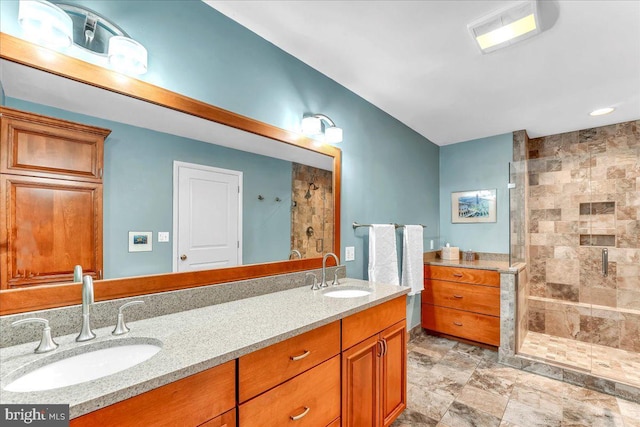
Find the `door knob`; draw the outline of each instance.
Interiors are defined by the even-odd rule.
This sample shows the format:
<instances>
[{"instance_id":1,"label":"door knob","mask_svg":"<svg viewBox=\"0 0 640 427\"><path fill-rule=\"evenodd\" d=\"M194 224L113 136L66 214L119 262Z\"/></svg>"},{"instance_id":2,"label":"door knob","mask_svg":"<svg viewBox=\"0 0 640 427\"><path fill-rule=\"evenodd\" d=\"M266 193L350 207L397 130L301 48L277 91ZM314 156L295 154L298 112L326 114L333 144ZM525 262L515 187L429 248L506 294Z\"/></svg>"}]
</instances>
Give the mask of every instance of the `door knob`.
<instances>
[{"instance_id":1,"label":"door knob","mask_svg":"<svg viewBox=\"0 0 640 427\"><path fill-rule=\"evenodd\" d=\"M183 261L187 259L187 256L184 254L180 256L180 259Z\"/></svg>"}]
</instances>

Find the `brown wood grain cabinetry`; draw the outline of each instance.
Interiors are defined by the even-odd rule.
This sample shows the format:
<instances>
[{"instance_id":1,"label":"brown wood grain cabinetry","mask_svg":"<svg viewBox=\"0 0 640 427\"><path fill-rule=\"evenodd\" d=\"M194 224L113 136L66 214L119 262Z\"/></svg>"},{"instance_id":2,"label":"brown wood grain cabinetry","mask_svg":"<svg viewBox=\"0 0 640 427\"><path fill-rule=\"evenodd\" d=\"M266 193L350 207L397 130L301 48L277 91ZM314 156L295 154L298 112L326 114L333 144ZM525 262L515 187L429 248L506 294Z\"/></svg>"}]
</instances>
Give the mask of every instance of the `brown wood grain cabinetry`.
<instances>
[{"instance_id":1,"label":"brown wood grain cabinetry","mask_svg":"<svg viewBox=\"0 0 640 427\"><path fill-rule=\"evenodd\" d=\"M389 426L406 407L406 321L405 296L343 319L342 389L342 427L375 426ZM346 348L344 344L356 341L354 345ZM370 334L372 329L376 330L374 334Z\"/></svg>"},{"instance_id":2,"label":"brown wood grain cabinetry","mask_svg":"<svg viewBox=\"0 0 640 427\"><path fill-rule=\"evenodd\" d=\"M193 426L198 426L234 409L235 401L235 360L218 366L117 403L79 417L72 419L70 425L74 427L116 426L121 427L135 426L144 427L152 426L156 427ZM213 426L235 425L235 415L225 414Z\"/></svg>"},{"instance_id":3,"label":"brown wood grain cabinetry","mask_svg":"<svg viewBox=\"0 0 640 427\"><path fill-rule=\"evenodd\" d=\"M236 412L235 408L221 415L198 426L199 427L236 427Z\"/></svg>"},{"instance_id":4,"label":"brown wood grain cabinetry","mask_svg":"<svg viewBox=\"0 0 640 427\"><path fill-rule=\"evenodd\" d=\"M499 285L500 277L497 271L482 270L457 267L433 266L425 265L425 288L421 293L422 307L422 327L426 329L444 334L494 346L500 346L500 292Z\"/></svg>"},{"instance_id":5,"label":"brown wood grain cabinetry","mask_svg":"<svg viewBox=\"0 0 640 427\"><path fill-rule=\"evenodd\" d=\"M0 106L0 200L2 204L0 222L0 289L5 289L49 283L72 281L74 265L81 265L85 274L101 279L102 267L102 205L102 177L104 140L111 131L11 109Z\"/></svg>"},{"instance_id":6,"label":"brown wood grain cabinetry","mask_svg":"<svg viewBox=\"0 0 640 427\"><path fill-rule=\"evenodd\" d=\"M239 402L244 402L336 355L340 352L340 322L337 321L241 357L238 362Z\"/></svg>"},{"instance_id":7,"label":"brown wood grain cabinetry","mask_svg":"<svg viewBox=\"0 0 640 427\"><path fill-rule=\"evenodd\" d=\"M239 425L243 427L262 427L305 426L312 427L328 425L340 415L340 356L336 355L329 360L258 396L239 406Z\"/></svg>"}]
</instances>

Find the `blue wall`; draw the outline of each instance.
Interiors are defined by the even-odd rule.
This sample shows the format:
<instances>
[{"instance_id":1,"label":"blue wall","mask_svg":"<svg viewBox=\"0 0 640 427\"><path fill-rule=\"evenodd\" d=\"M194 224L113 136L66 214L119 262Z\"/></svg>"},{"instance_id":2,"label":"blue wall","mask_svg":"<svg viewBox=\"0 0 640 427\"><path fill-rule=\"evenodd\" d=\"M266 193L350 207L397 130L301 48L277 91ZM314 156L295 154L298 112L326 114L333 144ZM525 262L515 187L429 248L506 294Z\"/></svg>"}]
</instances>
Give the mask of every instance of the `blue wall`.
<instances>
[{"instance_id":1,"label":"blue wall","mask_svg":"<svg viewBox=\"0 0 640 427\"><path fill-rule=\"evenodd\" d=\"M104 203L104 275L108 278L172 272L173 214L173 160L243 171L243 264L266 262L286 259L290 251L290 213L292 174L290 162L276 159L119 123L15 99L7 97L6 106L113 130L105 142ZM128 253L128 231L153 231L153 250L149 252ZM158 243L157 231L169 231L172 239L170 243ZM258 201L258 194L279 196L283 202Z\"/></svg>"},{"instance_id":2,"label":"blue wall","mask_svg":"<svg viewBox=\"0 0 640 427\"><path fill-rule=\"evenodd\" d=\"M509 253L509 226L508 165L512 158L512 133L500 135L440 147L440 245L448 242L453 246L458 246L462 250L471 250L475 252ZM481 189L497 189L497 223L458 224L451 224L451 193L457 191L476 190Z\"/></svg>"},{"instance_id":3,"label":"blue wall","mask_svg":"<svg viewBox=\"0 0 640 427\"><path fill-rule=\"evenodd\" d=\"M142 79L174 91L282 128L298 132L302 114L310 112L326 114L344 129L342 190L341 233L342 250L339 256L343 260L345 246L356 246L356 261L346 263L348 277L366 278L366 262L364 250L367 244L366 230L352 230L352 222L391 222L427 225L425 242L437 237L439 217L439 148L423 137L367 101L198 0L170 1L131 1L78 1L115 21L135 39L145 45L149 52L149 71ZM5 32L16 31L17 2L3 0L0 4L1 23ZM419 323L418 297L409 300L409 325L414 326Z\"/></svg>"}]
</instances>

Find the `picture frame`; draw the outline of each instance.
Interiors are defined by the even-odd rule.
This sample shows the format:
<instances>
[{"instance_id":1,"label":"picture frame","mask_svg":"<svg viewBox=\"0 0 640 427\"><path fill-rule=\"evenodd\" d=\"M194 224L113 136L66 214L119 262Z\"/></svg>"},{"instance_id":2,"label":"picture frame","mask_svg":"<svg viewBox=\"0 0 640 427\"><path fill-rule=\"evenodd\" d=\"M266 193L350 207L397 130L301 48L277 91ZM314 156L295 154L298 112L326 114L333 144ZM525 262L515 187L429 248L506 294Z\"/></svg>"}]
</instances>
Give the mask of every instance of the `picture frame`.
<instances>
[{"instance_id":1,"label":"picture frame","mask_svg":"<svg viewBox=\"0 0 640 427\"><path fill-rule=\"evenodd\" d=\"M129 234L128 240L129 252L147 252L152 251L152 247L153 233L151 232L129 231L128 236Z\"/></svg>"},{"instance_id":2,"label":"picture frame","mask_svg":"<svg viewBox=\"0 0 640 427\"><path fill-rule=\"evenodd\" d=\"M451 223L488 223L497 222L497 189L488 189L486 190L476 190L452 192L451 197Z\"/></svg>"}]
</instances>

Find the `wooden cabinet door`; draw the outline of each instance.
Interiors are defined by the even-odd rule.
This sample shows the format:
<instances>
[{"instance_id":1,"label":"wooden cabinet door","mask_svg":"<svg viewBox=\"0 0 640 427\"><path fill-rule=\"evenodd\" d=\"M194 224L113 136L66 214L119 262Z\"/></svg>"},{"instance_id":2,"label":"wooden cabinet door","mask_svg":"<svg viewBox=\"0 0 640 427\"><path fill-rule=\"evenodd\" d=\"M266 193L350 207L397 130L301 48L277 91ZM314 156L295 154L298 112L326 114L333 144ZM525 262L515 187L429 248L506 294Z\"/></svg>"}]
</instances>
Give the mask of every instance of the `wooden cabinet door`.
<instances>
[{"instance_id":1,"label":"wooden cabinet door","mask_svg":"<svg viewBox=\"0 0 640 427\"><path fill-rule=\"evenodd\" d=\"M384 353L381 359L380 374L380 383L381 397L380 404L382 425L386 427L390 425L402 412L406 407L406 332L406 321L402 321L392 326L381 332L379 336L384 344Z\"/></svg>"},{"instance_id":2,"label":"wooden cabinet door","mask_svg":"<svg viewBox=\"0 0 640 427\"><path fill-rule=\"evenodd\" d=\"M230 427L235 425L235 411L232 410L235 404L235 360L187 377L76 418L70 421L70 427L90 427L103 426L126 427L171 427L180 426L191 427L199 426L206 422L210 422L217 427L226 425ZM223 417L215 418L224 413ZM226 413L231 410L232 414Z\"/></svg>"},{"instance_id":3,"label":"wooden cabinet door","mask_svg":"<svg viewBox=\"0 0 640 427\"><path fill-rule=\"evenodd\" d=\"M86 181L102 183L103 156L104 139L109 135L110 130L30 113L4 107L0 107L0 135L2 142L0 153L0 172L12 174Z\"/></svg>"},{"instance_id":4,"label":"wooden cabinet door","mask_svg":"<svg viewBox=\"0 0 640 427\"><path fill-rule=\"evenodd\" d=\"M82 266L84 273L100 279L103 259L102 235L103 231L102 214L102 184L2 174L0 178L0 200L2 204L0 219L0 263L2 271L0 278L0 289L6 289L21 286L55 282L72 282L74 266L78 264Z\"/></svg>"},{"instance_id":5,"label":"wooden cabinet door","mask_svg":"<svg viewBox=\"0 0 640 427\"><path fill-rule=\"evenodd\" d=\"M342 369L342 417L343 427L379 426L379 373L380 357L382 353L382 344L377 335L375 335L343 352Z\"/></svg>"}]
</instances>

